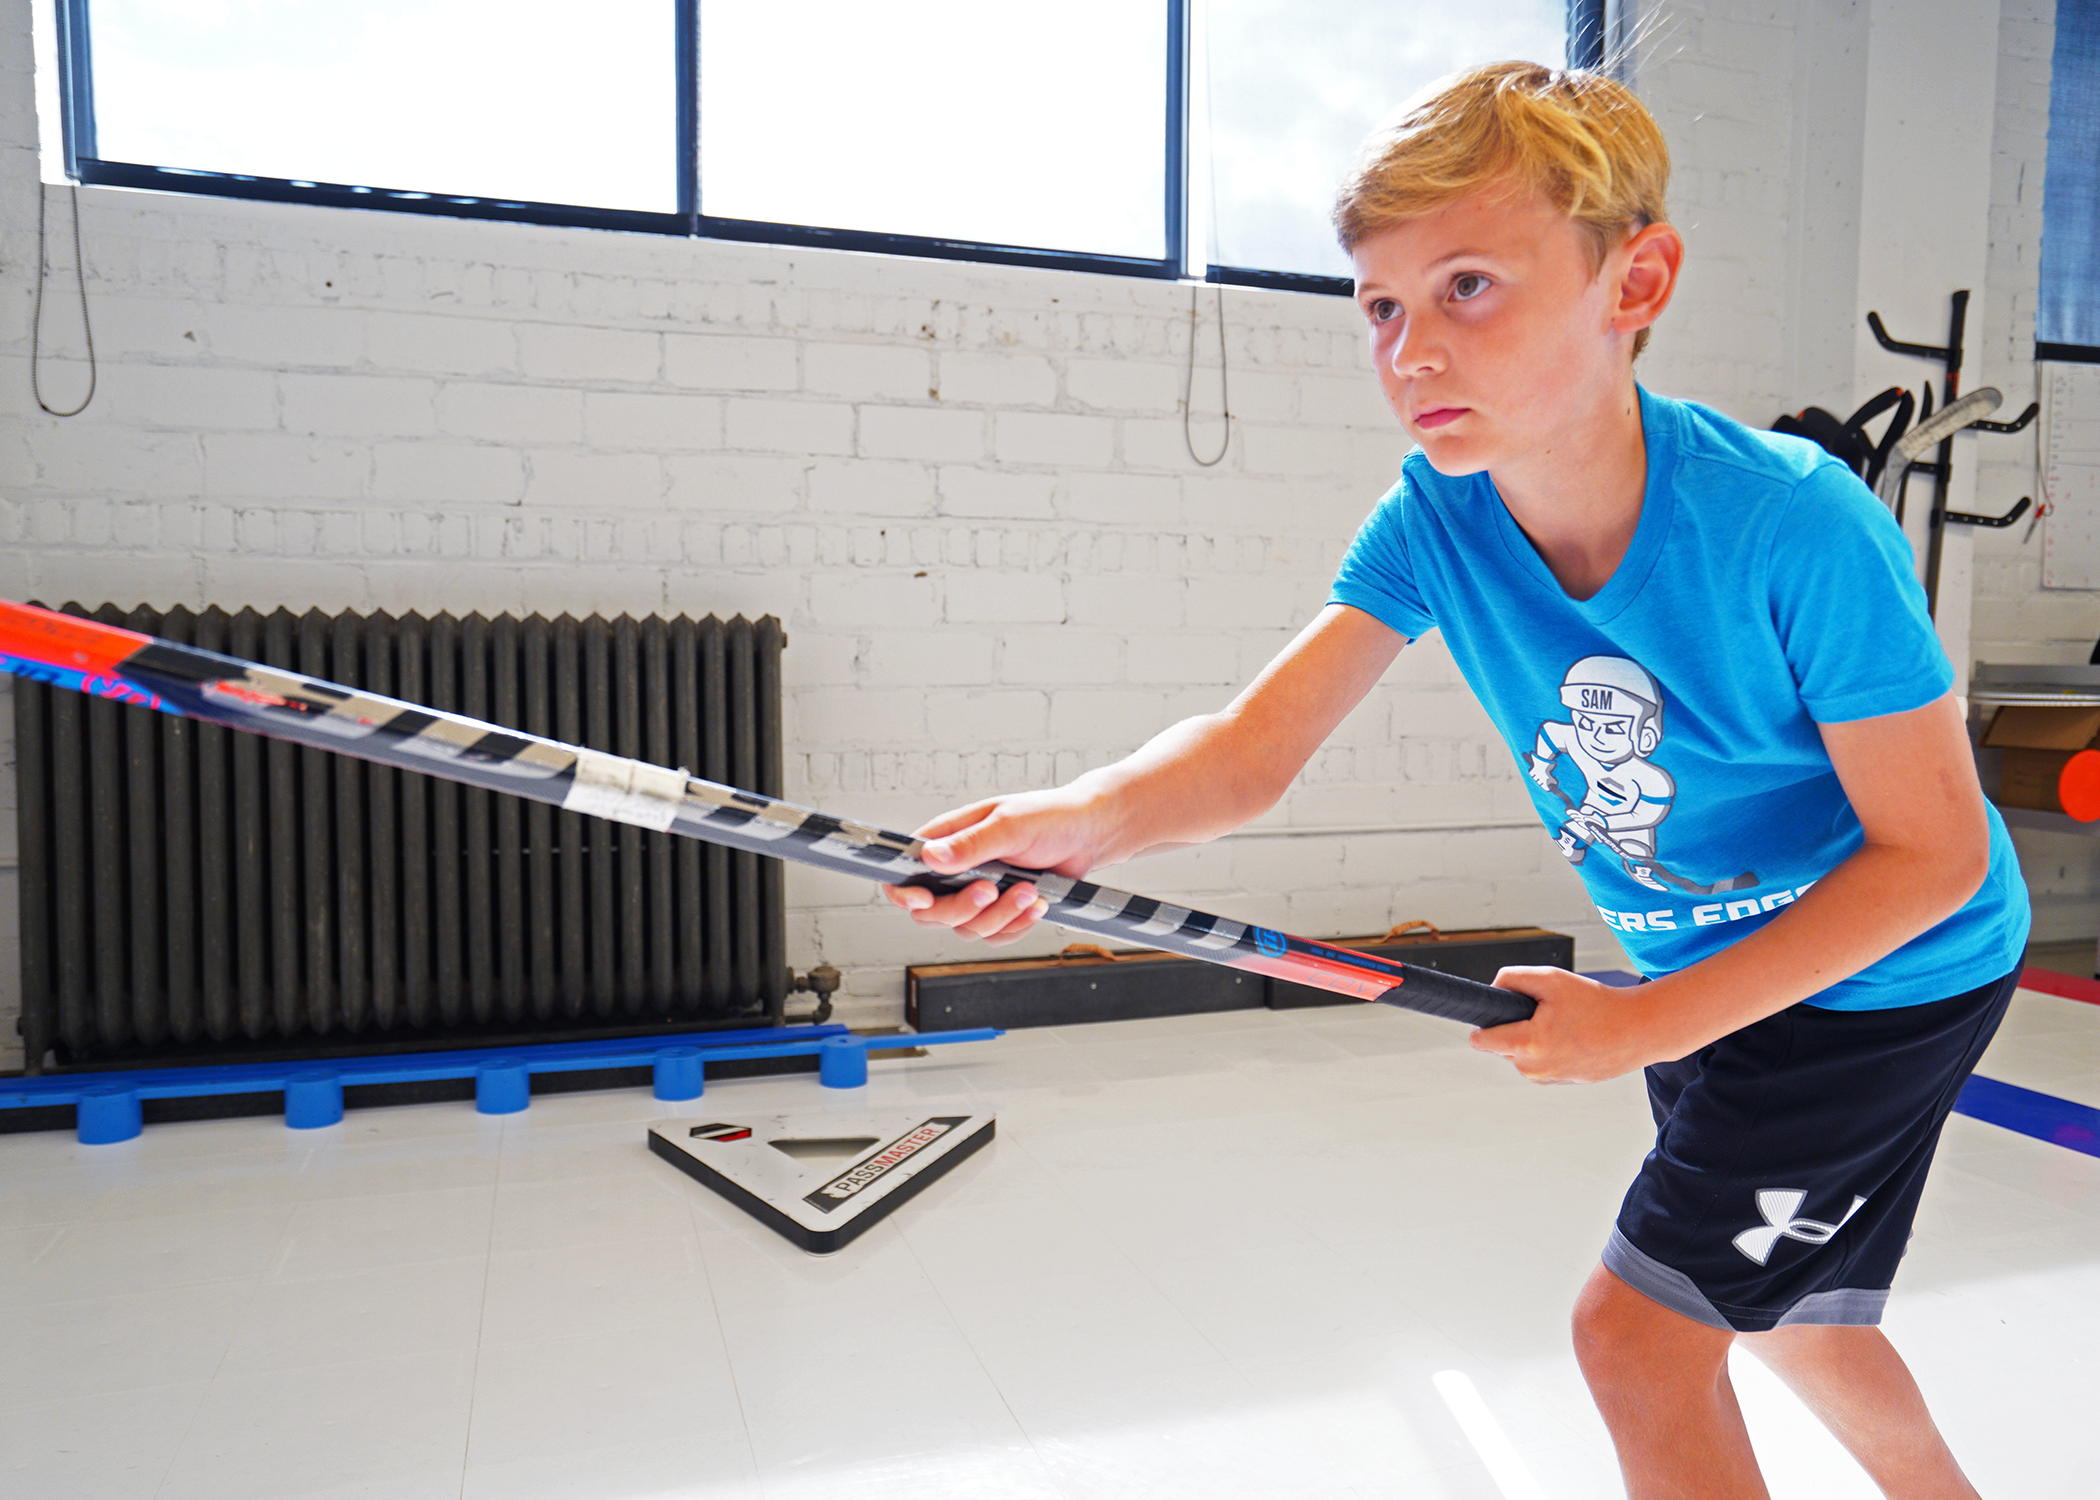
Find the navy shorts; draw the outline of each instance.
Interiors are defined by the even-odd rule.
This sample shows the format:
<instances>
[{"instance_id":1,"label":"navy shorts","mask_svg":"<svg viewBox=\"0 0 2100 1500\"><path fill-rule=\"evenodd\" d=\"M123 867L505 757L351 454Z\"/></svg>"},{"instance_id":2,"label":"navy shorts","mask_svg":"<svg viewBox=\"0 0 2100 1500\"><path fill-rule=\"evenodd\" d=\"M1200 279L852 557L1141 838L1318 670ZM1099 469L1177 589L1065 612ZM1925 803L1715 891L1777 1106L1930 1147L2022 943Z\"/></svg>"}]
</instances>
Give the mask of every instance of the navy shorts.
<instances>
[{"instance_id":1,"label":"navy shorts","mask_svg":"<svg viewBox=\"0 0 2100 1500\"><path fill-rule=\"evenodd\" d=\"M1885 1010L1839 1011L1798 1004L1722 1038L1689 1057L1645 1070L1659 1136L1624 1201L1602 1261L1622 1281L1674 1311L1713 1327L1753 1333L1788 1324L1877 1324L1903 1254L1941 1128L1959 1092L2000 1023L2018 979L2017 972L1947 1000Z\"/></svg>"}]
</instances>

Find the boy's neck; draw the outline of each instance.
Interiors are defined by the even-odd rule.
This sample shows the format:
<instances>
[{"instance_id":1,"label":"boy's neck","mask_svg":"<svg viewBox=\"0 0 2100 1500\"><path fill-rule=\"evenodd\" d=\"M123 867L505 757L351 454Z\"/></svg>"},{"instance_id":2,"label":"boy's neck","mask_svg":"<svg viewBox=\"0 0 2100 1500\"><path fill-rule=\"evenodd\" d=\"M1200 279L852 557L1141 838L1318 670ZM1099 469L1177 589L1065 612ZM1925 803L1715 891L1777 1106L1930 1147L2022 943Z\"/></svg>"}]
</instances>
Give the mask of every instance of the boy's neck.
<instances>
[{"instance_id":1,"label":"boy's neck","mask_svg":"<svg viewBox=\"0 0 2100 1500\"><path fill-rule=\"evenodd\" d=\"M1627 382L1578 426L1545 441L1524 459L1489 472L1500 498L1565 592L1578 601L1591 598L1609 582L1625 555L1638 528L1646 486L1647 464L1638 393L1629 373Z\"/></svg>"}]
</instances>

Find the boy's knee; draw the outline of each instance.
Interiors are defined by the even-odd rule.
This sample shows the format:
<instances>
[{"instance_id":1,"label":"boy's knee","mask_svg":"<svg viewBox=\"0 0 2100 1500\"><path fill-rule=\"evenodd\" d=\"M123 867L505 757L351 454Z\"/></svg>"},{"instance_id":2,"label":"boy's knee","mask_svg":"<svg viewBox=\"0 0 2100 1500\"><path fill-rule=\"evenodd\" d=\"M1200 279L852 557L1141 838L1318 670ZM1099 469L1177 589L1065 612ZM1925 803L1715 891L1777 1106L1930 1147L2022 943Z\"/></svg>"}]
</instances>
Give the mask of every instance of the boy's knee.
<instances>
[{"instance_id":1,"label":"boy's knee","mask_svg":"<svg viewBox=\"0 0 2100 1500\"><path fill-rule=\"evenodd\" d=\"M1591 1387L1606 1385L1671 1383L1677 1380L1710 1381L1725 1361L1733 1335L1686 1318L1640 1293L1600 1266L1579 1295L1570 1321L1575 1354Z\"/></svg>"}]
</instances>

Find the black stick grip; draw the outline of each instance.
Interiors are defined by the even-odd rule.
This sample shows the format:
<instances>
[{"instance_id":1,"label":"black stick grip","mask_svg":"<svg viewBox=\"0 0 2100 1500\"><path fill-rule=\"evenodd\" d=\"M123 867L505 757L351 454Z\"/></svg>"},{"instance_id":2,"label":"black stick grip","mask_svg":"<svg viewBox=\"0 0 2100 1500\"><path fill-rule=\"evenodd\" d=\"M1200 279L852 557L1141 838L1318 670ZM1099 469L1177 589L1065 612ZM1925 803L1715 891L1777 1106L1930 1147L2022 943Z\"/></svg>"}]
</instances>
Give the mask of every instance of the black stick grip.
<instances>
[{"instance_id":1,"label":"black stick grip","mask_svg":"<svg viewBox=\"0 0 2100 1500\"><path fill-rule=\"evenodd\" d=\"M1400 964L1406 975L1402 983L1393 987L1379 997L1379 1003L1391 1004L1426 1014L1485 1028L1530 1019L1536 1008L1532 998L1480 982L1413 965Z\"/></svg>"}]
</instances>

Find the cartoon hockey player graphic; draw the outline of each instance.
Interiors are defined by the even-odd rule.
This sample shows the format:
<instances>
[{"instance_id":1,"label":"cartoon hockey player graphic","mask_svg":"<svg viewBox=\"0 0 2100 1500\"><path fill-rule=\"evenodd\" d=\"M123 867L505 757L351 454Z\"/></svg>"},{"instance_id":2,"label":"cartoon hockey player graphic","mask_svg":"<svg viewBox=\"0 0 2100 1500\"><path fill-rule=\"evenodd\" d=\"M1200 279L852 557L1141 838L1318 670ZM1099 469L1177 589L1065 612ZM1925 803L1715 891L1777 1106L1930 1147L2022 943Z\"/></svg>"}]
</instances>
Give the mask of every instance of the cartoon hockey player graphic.
<instances>
[{"instance_id":1,"label":"cartoon hockey player graphic","mask_svg":"<svg viewBox=\"0 0 2100 1500\"><path fill-rule=\"evenodd\" d=\"M1527 773L1543 790L1558 795L1570 812L1555 841L1571 863L1582 864L1592 845L1600 844L1619 857L1628 875L1649 889L1666 890L1654 860L1657 826L1669 815L1676 789L1672 776L1650 759L1663 739L1663 697L1655 678L1635 662L1621 657L1591 656L1577 661L1565 675L1559 696L1572 715L1568 721L1548 720L1541 724ZM1560 791L1553 769L1559 756L1567 755L1584 776L1585 792L1579 804Z\"/></svg>"}]
</instances>

